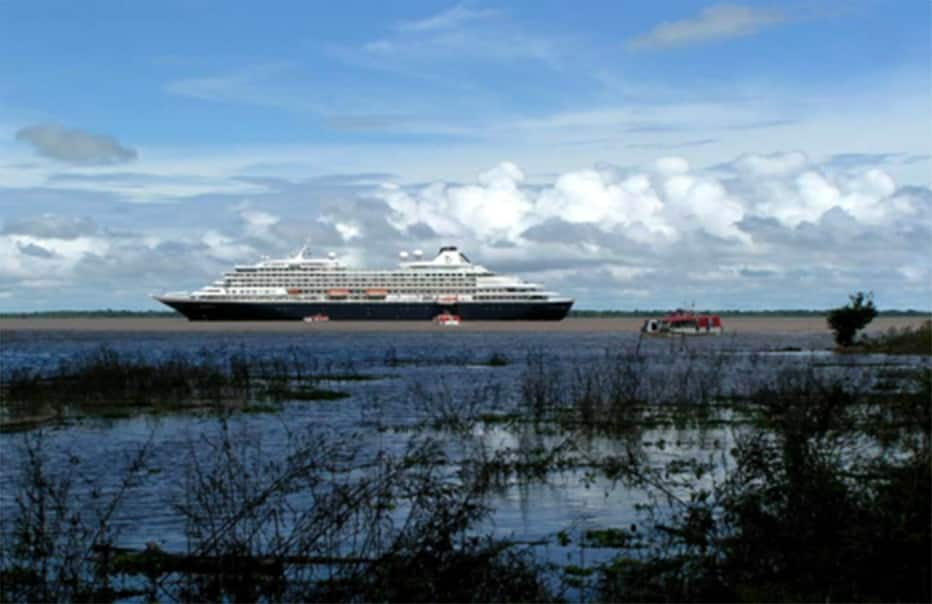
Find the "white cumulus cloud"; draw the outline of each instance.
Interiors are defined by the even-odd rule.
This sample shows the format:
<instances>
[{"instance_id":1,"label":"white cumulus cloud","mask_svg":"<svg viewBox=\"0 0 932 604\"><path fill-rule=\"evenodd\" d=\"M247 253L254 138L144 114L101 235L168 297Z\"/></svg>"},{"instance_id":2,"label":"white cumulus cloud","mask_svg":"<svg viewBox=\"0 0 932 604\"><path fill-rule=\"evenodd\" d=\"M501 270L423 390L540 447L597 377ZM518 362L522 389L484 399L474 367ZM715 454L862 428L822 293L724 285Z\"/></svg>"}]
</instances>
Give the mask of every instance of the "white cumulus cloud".
<instances>
[{"instance_id":1,"label":"white cumulus cloud","mask_svg":"<svg viewBox=\"0 0 932 604\"><path fill-rule=\"evenodd\" d=\"M531 178L513 161L493 165L465 182L441 179L419 184L360 184L348 189L294 182L266 183L271 192L250 194L248 202L233 193L189 202L202 204L203 211L186 211L183 226L150 206L113 203L110 214L82 212L74 216L45 212L44 207L0 219L0 290L16 292L2 306L15 309L29 306L27 291L48 290L98 300L115 286L136 291L142 306L149 291L200 287L237 263L289 254L308 238L315 254L333 250L351 266L391 266L399 251L456 243L474 260L500 272L512 272L578 299L580 307L663 307L694 299L701 305L736 307L824 307L841 302L855 289L874 290L882 307L927 307L930 294L928 260L932 238L932 190L923 186L900 186L882 163L865 161L839 169L832 160L818 161L798 151L742 155L727 163L704 168L681 157L660 158L641 167L604 165ZM126 233L127 219L144 226Z\"/></svg>"}]
</instances>

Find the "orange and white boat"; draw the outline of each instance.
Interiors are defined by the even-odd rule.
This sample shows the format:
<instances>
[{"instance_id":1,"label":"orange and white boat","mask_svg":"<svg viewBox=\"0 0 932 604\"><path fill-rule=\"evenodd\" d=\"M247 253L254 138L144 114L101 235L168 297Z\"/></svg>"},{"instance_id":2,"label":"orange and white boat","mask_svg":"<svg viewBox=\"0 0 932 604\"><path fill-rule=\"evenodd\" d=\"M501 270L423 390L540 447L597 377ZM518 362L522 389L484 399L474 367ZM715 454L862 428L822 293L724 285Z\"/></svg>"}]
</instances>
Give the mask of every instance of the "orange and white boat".
<instances>
[{"instance_id":1,"label":"orange and white boat","mask_svg":"<svg viewBox=\"0 0 932 604\"><path fill-rule=\"evenodd\" d=\"M304 316L303 321L308 323L317 322L329 321L329 316L319 313L314 315L305 317Z\"/></svg>"},{"instance_id":2,"label":"orange and white boat","mask_svg":"<svg viewBox=\"0 0 932 604\"><path fill-rule=\"evenodd\" d=\"M457 326L461 324L461 319L459 315L455 315L450 313L445 312L434 317L433 322L439 325L450 326Z\"/></svg>"}]
</instances>

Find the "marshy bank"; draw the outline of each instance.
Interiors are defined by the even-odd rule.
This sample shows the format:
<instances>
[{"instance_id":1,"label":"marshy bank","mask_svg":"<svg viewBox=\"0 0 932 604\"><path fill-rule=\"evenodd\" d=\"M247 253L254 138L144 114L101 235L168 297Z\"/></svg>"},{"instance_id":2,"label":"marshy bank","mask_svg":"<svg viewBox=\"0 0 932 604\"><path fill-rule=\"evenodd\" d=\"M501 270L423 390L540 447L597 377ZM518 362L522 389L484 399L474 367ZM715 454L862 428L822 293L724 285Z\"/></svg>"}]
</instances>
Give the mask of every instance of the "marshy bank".
<instances>
[{"instance_id":1,"label":"marshy bank","mask_svg":"<svg viewBox=\"0 0 932 604\"><path fill-rule=\"evenodd\" d=\"M11 601L157 599L201 600L588 601L929 600L930 364L921 357L827 354L827 338L721 339L682 346L609 337L418 335L402 337L329 336L310 343L272 336L221 339L101 339L76 343L67 337L2 356L4 384L15 383L21 405L55 405L73 420L39 430L0 435L5 464L0 472L2 600ZM92 419L99 397L141 404L128 418ZM294 394L303 388L324 388L347 396L309 403ZM242 412L256 405L269 406L260 413ZM22 390L37 382L33 400Z\"/></svg>"},{"instance_id":2,"label":"marshy bank","mask_svg":"<svg viewBox=\"0 0 932 604\"><path fill-rule=\"evenodd\" d=\"M862 337L858 343L846 350L839 350L843 352L866 354L927 355L932 355L932 320L927 320L917 326L907 326L899 328L891 327L887 331Z\"/></svg>"}]
</instances>

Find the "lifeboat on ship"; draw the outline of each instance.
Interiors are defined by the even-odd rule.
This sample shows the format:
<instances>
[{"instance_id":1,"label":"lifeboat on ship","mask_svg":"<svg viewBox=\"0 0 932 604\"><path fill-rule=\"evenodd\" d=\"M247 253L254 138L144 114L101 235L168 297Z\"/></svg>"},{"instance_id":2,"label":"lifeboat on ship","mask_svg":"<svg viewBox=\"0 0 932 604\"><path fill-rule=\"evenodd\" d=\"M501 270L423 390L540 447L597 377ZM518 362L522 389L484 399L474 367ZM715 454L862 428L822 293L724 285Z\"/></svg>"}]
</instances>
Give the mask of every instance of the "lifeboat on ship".
<instances>
[{"instance_id":1,"label":"lifeboat on ship","mask_svg":"<svg viewBox=\"0 0 932 604\"><path fill-rule=\"evenodd\" d=\"M715 314L701 314L681 309L676 310L659 319L647 319L642 327L641 332L650 335L720 335L724 330L721 317Z\"/></svg>"},{"instance_id":2,"label":"lifeboat on ship","mask_svg":"<svg viewBox=\"0 0 932 604\"><path fill-rule=\"evenodd\" d=\"M461 322L460 316L445 312L444 312L434 317L433 322L436 324L446 326L459 326Z\"/></svg>"},{"instance_id":3,"label":"lifeboat on ship","mask_svg":"<svg viewBox=\"0 0 932 604\"><path fill-rule=\"evenodd\" d=\"M329 321L329 316L319 313L314 315L305 317L304 316L303 321L308 323Z\"/></svg>"},{"instance_id":4,"label":"lifeboat on ship","mask_svg":"<svg viewBox=\"0 0 932 604\"><path fill-rule=\"evenodd\" d=\"M348 297L350 293L348 289L335 288L327 290L327 296L332 299L344 299Z\"/></svg>"}]
</instances>

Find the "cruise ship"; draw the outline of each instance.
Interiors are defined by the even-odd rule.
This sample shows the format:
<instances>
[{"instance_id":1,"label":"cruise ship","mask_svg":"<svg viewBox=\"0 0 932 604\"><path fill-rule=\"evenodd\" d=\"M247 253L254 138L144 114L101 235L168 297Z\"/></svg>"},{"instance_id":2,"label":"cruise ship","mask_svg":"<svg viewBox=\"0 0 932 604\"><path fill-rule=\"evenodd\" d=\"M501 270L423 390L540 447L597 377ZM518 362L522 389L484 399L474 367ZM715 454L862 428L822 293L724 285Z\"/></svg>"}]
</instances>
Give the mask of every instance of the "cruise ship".
<instances>
[{"instance_id":1,"label":"cruise ship","mask_svg":"<svg viewBox=\"0 0 932 604\"><path fill-rule=\"evenodd\" d=\"M332 252L325 257L312 257L305 246L293 257L236 266L219 280L195 292L177 292L153 297L193 320L431 320L442 314L454 314L463 320L562 320L570 310L574 301L514 276L497 274L470 261L456 246L441 247L434 259L425 259L421 251L401 252L399 267L393 270L348 269Z\"/></svg>"}]
</instances>

